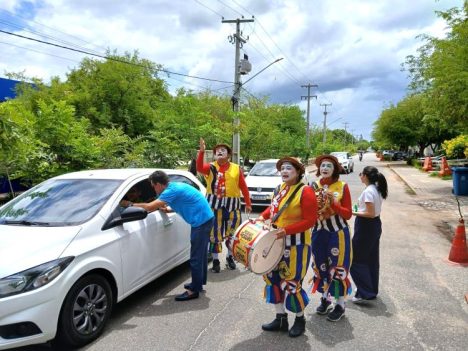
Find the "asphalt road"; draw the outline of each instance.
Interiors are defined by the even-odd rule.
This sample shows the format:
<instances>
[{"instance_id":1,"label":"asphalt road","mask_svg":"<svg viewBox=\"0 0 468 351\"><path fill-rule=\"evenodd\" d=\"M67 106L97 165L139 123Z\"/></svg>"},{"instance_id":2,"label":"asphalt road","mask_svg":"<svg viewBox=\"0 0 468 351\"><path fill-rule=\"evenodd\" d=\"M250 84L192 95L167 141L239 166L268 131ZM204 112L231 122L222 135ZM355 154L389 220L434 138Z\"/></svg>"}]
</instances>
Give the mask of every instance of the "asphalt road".
<instances>
[{"instance_id":1,"label":"asphalt road","mask_svg":"<svg viewBox=\"0 0 468 351\"><path fill-rule=\"evenodd\" d=\"M362 163L355 156L355 173L340 177L349 184L354 202L363 188L358 176L363 166L371 164L377 166L386 177L389 184L389 198L385 201L382 214L383 232L381 243L381 281L379 298L365 305L358 305L348 302L345 317L337 323L328 322L324 317L313 313L320 297L314 294L305 314L307 322L305 335L294 339L283 333L262 332L261 324L272 320L275 314L274 308L263 301L263 279L241 267L234 271L225 270L223 258L221 274L210 273L206 291L199 299L183 302L174 302L174 296L183 291L183 284L189 281L191 275L187 264L172 271L134 294L116 306L108 327L99 339L81 350L106 351L129 350L133 351L144 350L298 350L466 350L468 346L468 306L464 301L464 295L468 290L468 268L451 265L446 261L451 245L449 236L440 225L440 213L424 209L395 174L366 155ZM48 344L19 350L54 350ZM290 314L289 319L291 323L294 317Z\"/></svg>"}]
</instances>

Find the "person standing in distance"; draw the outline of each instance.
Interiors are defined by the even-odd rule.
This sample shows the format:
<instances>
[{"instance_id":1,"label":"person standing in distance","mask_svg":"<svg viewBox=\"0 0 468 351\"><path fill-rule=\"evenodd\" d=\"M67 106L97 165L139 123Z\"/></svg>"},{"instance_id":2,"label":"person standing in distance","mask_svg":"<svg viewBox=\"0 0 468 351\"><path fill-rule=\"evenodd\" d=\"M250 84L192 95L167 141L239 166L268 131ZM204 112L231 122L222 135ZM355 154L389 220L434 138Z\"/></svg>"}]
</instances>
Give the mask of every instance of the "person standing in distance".
<instances>
[{"instance_id":1,"label":"person standing in distance","mask_svg":"<svg viewBox=\"0 0 468 351\"><path fill-rule=\"evenodd\" d=\"M226 262L226 266L232 270L236 268L231 249L232 242L234 233L242 221L241 214L241 201L240 199L241 191L244 198L246 212L250 213L252 210L250 196L244 177L243 173L239 165L230 162L230 157L232 153L231 148L225 144L218 144L213 149L215 161L209 164L204 163L204 154L206 147L204 139L200 137L199 151L197 159L197 171L205 176L206 182L206 197L209 204L213 211L215 217L213 229L210 236L210 251L213 255L213 262L212 271L216 273L220 273L220 266L219 255L222 251L222 244L224 240L228 251Z\"/></svg>"},{"instance_id":2,"label":"person standing in distance","mask_svg":"<svg viewBox=\"0 0 468 351\"><path fill-rule=\"evenodd\" d=\"M157 210L161 210L165 212L177 212L185 221L191 225L191 236L190 265L192 282L185 285L186 291L175 297L175 301L185 301L199 297L199 292L203 290L203 285L207 284L207 247L211 230L213 226L213 214L211 209L202 193L190 185L180 182L170 182L167 174L162 171L156 171L150 175L149 179L153 188L157 194L158 198L149 203L132 203L128 201L123 205L128 206L133 206L142 208L150 212Z\"/></svg>"},{"instance_id":3,"label":"person standing in distance","mask_svg":"<svg viewBox=\"0 0 468 351\"><path fill-rule=\"evenodd\" d=\"M388 194L387 182L385 176L379 172L377 168L367 165L359 175L362 183L365 185L365 189L358 198L357 211L353 212L356 217L354 224L354 235L352 240L353 250L353 263L350 270L351 276L357 288L355 295L352 299L352 302L359 303L365 300L371 300L377 298L379 283L379 246L382 230L382 226L380 216L383 200L387 198Z\"/></svg>"}]
</instances>

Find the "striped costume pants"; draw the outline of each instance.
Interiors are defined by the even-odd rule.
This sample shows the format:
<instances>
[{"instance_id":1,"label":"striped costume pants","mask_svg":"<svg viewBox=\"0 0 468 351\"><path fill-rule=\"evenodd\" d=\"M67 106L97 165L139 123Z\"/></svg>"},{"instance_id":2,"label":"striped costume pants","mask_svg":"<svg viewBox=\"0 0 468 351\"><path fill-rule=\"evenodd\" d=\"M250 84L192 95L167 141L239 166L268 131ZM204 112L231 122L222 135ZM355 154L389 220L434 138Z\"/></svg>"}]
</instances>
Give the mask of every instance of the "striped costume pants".
<instances>
[{"instance_id":1,"label":"striped costume pants","mask_svg":"<svg viewBox=\"0 0 468 351\"><path fill-rule=\"evenodd\" d=\"M240 209L229 211L224 207L217 209L213 209L214 217L214 225L212 230L210 234L210 252L215 253L222 253L222 244L225 239L226 243L226 247L230 247L233 235L238 227L242 222L241 213Z\"/></svg>"},{"instance_id":2,"label":"striped costume pants","mask_svg":"<svg viewBox=\"0 0 468 351\"><path fill-rule=\"evenodd\" d=\"M310 263L311 257L311 245L300 244L298 245L286 246L283 256L279 264L273 271L263 276L266 285L264 289L264 296L267 303L275 304L284 303L287 310L296 313L303 311L310 301L306 292L302 287L303 281Z\"/></svg>"}]
</instances>

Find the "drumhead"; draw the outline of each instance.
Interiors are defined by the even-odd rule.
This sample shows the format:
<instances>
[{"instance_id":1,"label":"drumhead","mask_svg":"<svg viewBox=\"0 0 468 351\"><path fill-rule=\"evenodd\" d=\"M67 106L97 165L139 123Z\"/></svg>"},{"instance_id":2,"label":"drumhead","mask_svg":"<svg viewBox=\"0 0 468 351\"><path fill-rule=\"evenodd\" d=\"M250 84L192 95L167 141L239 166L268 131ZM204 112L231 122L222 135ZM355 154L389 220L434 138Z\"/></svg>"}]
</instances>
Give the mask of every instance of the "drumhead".
<instances>
[{"instance_id":1,"label":"drumhead","mask_svg":"<svg viewBox=\"0 0 468 351\"><path fill-rule=\"evenodd\" d=\"M285 245L285 238L276 239L276 230L273 231L262 233L257 239L254 244L249 256L249 267L253 273L261 275L268 273L274 269L278 264L283 256Z\"/></svg>"}]
</instances>

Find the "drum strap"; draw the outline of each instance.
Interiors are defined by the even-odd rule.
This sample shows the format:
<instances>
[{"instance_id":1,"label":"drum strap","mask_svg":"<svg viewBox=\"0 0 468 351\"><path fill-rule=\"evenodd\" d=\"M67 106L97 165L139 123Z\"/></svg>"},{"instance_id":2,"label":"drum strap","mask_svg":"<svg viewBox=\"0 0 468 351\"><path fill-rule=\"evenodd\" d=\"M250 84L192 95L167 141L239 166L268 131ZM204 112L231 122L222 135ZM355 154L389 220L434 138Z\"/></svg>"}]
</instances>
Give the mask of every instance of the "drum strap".
<instances>
[{"instance_id":1,"label":"drum strap","mask_svg":"<svg viewBox=\"0 0 468 351\"><path fill-rule=\"evenodd\" d=\"M287 208L292 200L295 196L298 191L305 185L301 183L293 192L291 195L284 204L278 211L275 216L271 219L271 223L275 222L279 217L283 211Z\"/></svg>"}]
</instances>

